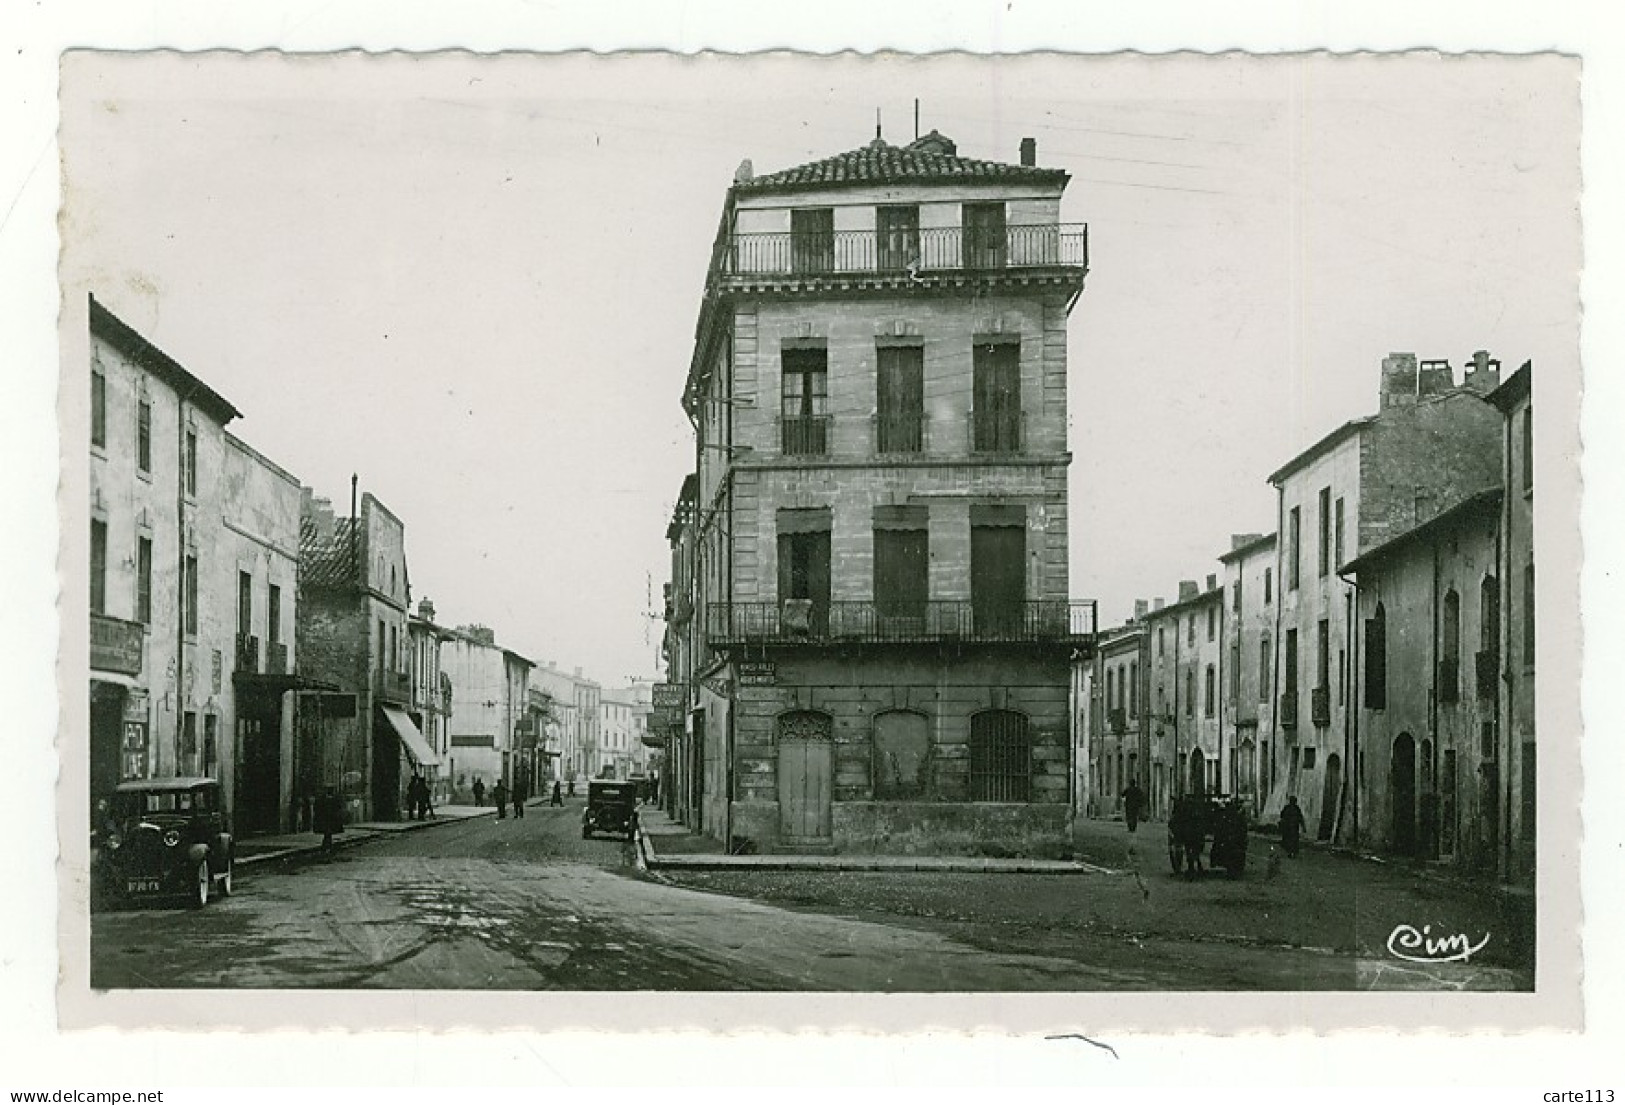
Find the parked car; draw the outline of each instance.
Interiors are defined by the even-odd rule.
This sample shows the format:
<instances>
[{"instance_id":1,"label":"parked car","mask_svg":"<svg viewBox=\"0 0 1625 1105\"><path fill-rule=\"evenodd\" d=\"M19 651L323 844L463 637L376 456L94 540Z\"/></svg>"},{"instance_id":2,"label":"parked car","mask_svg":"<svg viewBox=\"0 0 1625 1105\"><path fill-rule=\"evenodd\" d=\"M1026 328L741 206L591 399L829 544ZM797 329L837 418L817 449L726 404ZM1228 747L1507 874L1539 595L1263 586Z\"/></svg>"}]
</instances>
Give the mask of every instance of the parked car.
<instances>
[{"instance_id":1,"label":"parked car","mask_svg":"<svg viewBox=\"0 0 1625 1105\"><path fill-rule=\"evenodd\" d=\"M637 825L637 784L630 781L592 780L589 785L586 807L583 812L582 836L585 840L600 832L624 835L627 840L633 839Z\"/></svg>"},{"instance_id":2,"label":"parked car","mask_svg":"<svg viewBox=\"0 0 1625 1105\"><path fill-rule=\"evenodd\" d=\"M166 777L131 781L120 784L113 793L98 833L96 866L101 896L115 900L182 898L198 908L206 905L213 891L229 896L233 889L234 844L223 808L220 784L210 777Z\"/></svg>"}]
</instances>

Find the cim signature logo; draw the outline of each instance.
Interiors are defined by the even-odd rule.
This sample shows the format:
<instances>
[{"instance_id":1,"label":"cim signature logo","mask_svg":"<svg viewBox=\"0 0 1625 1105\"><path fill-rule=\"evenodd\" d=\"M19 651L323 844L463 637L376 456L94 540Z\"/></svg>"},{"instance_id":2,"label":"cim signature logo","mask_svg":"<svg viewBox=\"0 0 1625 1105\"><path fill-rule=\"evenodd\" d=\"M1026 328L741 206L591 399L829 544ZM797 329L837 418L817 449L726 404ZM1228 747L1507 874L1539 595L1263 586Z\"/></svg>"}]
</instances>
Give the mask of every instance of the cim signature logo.
<instances>
[{"instance_id":1,"label":"cim signature logo","mask_svg":"<svg viewBox=\"0 0 1625 1105\"><path fill-rule=\"evenodd\" d=\"M1474 945L1466 934L1461 933L1440 937L1433 937L1430 925L1425 925L1419 930L1409 924L1401 924L1392 931L1387 942L1387 949L1391 955L1406 961L1424 963L1465 962L1488 945L1491 936L1487 933Z\"/></svg>"}]
</instances>

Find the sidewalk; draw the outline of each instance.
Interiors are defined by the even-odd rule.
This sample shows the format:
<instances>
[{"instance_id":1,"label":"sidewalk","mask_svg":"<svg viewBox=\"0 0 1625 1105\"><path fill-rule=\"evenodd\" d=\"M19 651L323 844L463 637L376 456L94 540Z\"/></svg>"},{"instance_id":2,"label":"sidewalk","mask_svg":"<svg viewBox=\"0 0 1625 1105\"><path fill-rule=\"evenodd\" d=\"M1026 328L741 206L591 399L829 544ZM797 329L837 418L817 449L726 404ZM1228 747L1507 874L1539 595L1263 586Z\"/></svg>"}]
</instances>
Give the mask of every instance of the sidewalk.
<instances>
[{"instance_id":1,"label":"sidewalk","mask_svg":"<svg viewBox=\"0 0 1625 1105\"><path fill-rule=\"evenodd\" d=\"M649 870L696 871L736 870L829 872L834 871L1032 874L1118 874L1112 869L1088 863L1056 860L986 858L982 857L836 854L726 855L720 841L693 832L680 823L674 822L659 808L647 806L639 807L639 842L642 861Z\"/></svg>"},{"instance_id":2,"label":"sidewalk","mask_svg":"<svg viewBox=\"0 0 1625 1105\"><path fill-rule=\"evenodd\" d=\"M435 818L423 821L409 820L394 822L363 822L346 825L343 832L334 836L335 847L350 847L378 838L486 816L495 816L495 806L442 805L435 807ZM238 839L234 843L236 867L244 867L284 859L291 856L321 852L322 836L312 831L271 836L259 836ZM537 804L534 798L528 805Z\"/></svg>"}]
</instances>

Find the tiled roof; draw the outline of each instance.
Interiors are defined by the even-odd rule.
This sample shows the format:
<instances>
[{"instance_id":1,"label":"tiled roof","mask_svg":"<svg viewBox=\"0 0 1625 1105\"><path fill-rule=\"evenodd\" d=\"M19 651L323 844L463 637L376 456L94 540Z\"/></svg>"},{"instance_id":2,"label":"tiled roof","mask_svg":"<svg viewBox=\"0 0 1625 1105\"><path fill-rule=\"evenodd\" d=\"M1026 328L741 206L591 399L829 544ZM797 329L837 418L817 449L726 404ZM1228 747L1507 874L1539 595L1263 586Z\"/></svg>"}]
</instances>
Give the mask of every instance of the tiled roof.
<instances>
[{"instance_id":1,"label":"tiled roof","mask_svg":"<svg viewBox=\"0 0 1625 1105\"><path fill-rule=\"evenodd\" d=\"M353 581L350 541L351 519L341 518L336 521L334 532L331 538L323 538L314 524L307 520L301 525L299 559L300 584L309 587L335 587L347 585Z\"/></svg>"},{"instance_id":2,"label":"tiled roof","mask_svg":"<svg viewBox=\"0 0 1625 1105\"><path fill-rule=\"evenodd\" d=\"M967 158L937 151L953 145L934 132L904 147L894 146L879 138L858 149L763 176L737 181L734 187L740 193L839 187L853 184L952 181L1027 182L1064 183L1069 176L1064 170L1015 165Z\"/></svg>"}]
</instances>

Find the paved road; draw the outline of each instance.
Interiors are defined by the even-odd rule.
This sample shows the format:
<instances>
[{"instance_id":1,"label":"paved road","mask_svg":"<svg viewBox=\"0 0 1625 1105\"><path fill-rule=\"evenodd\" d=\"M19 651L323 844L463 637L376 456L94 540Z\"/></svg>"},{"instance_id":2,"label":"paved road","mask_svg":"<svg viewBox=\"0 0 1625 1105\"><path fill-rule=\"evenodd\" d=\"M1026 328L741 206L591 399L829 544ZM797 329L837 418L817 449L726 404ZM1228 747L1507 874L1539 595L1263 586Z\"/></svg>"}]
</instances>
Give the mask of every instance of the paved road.
<instances>
[{"instance_id":1,"label":"paved road","mask_svg":"<svg viewBox=\"0 0 1625 1105\"><path fill-rule=\"evenodd\" d=\"M941 875L904 909L840 895L799 902L767 882L685 887L636 871L627 844L579 839L579 804L560 810L532 806L524 820L482 818L379 839L326 857L310 857L244 870L234 896L201 910L145 909L97 913L91 922L93 987L675 990L1023 991L1035 990L1360 988L1349 957L1329 949L1241 946L1229 943L1028 925L1018 917L970 918L947 924L930 914L945 893L973 900L996 887L980 875ZM1075 897L1081 915L1124 895L1123 876L1069 875L1045 893ZM1389 975L1385 985L1455 985L1425 973ZM1005 897L1021 889L1000 882L996 890Z\"/></svg>"}]
</instances>

